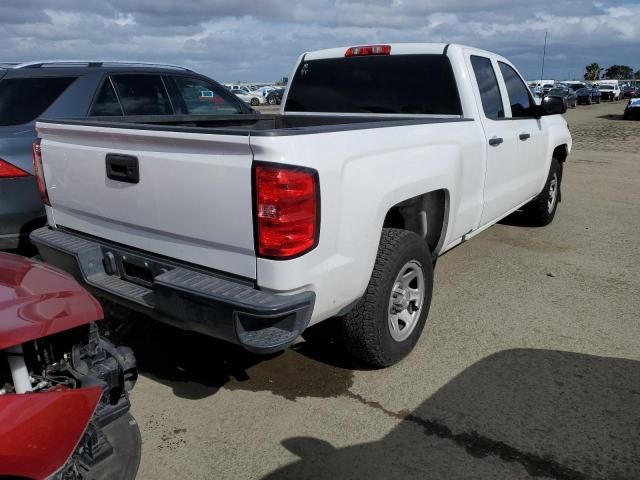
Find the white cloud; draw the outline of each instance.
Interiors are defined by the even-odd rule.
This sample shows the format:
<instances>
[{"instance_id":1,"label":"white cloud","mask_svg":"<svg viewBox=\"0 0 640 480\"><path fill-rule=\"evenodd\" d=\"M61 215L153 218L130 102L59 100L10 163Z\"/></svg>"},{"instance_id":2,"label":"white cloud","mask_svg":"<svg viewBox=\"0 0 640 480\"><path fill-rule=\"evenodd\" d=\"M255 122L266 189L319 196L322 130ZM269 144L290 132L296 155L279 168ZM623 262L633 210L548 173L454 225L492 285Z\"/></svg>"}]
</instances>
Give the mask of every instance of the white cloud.
<instances>
[{"instance_id":1,"label":"white cloud","mask_svg":"<svg viewBox=\"0 0 640 480\"><path fill-rule=\"evenodd\" d=\"M0 5L0 46L6 61L51 58L95 58L154 61L187 65L220 80L269 80L288 75L297 56L305 50L374 42L430 41L464 43L499 52L512 59L526 75L535 76L539 68L545 31L549 32L549 53L545 70L556 76L581 76L585 65L597 61L604 67L614 64L628 64L639 70L640 4L626 1L556 0L511 0L391 0L308 0L297 4L282 0L264 0L258 3L246 0L195 0L179 2L172 0L118 0L82 3L71 0L22 0Z\"/></svg>"}]
</instances>

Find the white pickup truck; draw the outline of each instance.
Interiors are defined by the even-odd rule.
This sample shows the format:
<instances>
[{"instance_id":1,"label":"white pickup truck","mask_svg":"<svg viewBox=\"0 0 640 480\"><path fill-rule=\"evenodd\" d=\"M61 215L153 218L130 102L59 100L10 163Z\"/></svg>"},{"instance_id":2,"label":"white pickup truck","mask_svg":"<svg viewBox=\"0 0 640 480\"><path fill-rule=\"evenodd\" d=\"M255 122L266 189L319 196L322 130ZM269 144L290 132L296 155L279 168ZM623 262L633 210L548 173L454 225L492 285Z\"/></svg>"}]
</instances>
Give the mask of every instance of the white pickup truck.
<instances>
[{"instance_id":1,"label":"white pickup truck","mask_svg":"<svg viewBox=\"0 0 640 480\"><path fill-rule=\"evenodd\" d=\"M520 74L508 60L488 52L453 44L392 44L337 48L306 53L299 58L284 96L280 114L149 118L116 117L77 121L39 120L39 139L34 146L34 160L50 226L33 232L32 238L44 260L75 274L95 293L172 324L240 344L253 352L273 352L287 347L310 325L339 316L348 348L356 356L379 367L394 364L410 352L423 329L431 302L434 263L439 256L520 208L532 224L545 225L553 220L559 200L563 166L572 146L561 99L547 98L537 106Z\"/></svg>"}]
</instances>

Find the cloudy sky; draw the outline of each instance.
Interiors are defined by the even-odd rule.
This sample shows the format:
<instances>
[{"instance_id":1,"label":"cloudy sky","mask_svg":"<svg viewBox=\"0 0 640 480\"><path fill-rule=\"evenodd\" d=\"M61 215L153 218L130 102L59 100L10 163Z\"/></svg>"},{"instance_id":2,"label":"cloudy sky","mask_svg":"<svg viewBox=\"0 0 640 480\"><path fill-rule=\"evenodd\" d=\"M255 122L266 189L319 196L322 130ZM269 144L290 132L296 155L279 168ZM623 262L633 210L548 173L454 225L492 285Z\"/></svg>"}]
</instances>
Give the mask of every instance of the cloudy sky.
<instances>
[{"instance_id":1,"label":"cloudy sky","mask_svg":"<svg viewBox=\"0 0 640 480\"><path fill-rule=\"evenodd\" d=\"M585 66L595 61L606 67L612 64L626 64L640 70L640 0L593 1L589 0L340 0L261 1L231 0L116 0L91 1L57 0L0 0L0 49L3 61L22 61L38 59L110 59L164 62L189 66L222 81L272 81L288 75L297 56L303 51L338 46L388 42L449 42L463 43L495 51L510 58L528 79L539 78L545 30L549 32L549 45L544 78L581 77Z\"/></svg>"}]
</instances>

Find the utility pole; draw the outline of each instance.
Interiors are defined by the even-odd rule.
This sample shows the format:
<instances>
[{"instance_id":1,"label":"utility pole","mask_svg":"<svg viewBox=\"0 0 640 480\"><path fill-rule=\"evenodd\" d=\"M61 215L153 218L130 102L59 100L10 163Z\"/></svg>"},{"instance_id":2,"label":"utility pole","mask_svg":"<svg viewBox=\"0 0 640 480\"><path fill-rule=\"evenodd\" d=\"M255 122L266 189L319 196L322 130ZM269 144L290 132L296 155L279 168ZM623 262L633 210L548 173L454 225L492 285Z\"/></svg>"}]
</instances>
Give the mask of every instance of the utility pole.
<instances>
[{"instance_id":1,"label":"utility pole","mask_svg":"<svg viewBox=\"0 0 640 480\"><path fill-rule=\"evenodd\" d=\"M543 55L542 61L541 76L541 83L544 78L544 70L545 58L546 54L547 42L548 33L546 30L545 35L545 37Z\"/></svg>"}]
</instances>

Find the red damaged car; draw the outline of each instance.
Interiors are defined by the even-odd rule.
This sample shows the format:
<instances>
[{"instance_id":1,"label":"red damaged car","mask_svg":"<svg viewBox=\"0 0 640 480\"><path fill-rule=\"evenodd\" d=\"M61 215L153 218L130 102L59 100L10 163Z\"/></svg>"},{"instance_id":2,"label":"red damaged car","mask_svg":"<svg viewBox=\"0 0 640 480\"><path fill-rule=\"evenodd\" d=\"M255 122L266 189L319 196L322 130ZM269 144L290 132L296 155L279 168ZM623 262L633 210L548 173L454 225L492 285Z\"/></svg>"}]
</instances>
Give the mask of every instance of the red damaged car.
<instances>
[{"instance_id":1,"label":"red damaged car","mask_svg":"<svg viewBox=\"0 0 640 480\"><path fill-rule=\"evenodd\" d=\"M136 362L131 350L125 347L116 347L99 335L95 322L103 319L103 311L99 303L74 280L58 270L41 263L15 255L0 253L0 478L71 480L90 479L134 479L139 466L141 442L139 428L129 412L129 392L137 378Z\"/></svg>"}]
</instances>

